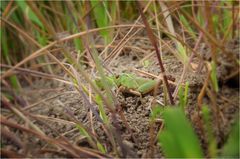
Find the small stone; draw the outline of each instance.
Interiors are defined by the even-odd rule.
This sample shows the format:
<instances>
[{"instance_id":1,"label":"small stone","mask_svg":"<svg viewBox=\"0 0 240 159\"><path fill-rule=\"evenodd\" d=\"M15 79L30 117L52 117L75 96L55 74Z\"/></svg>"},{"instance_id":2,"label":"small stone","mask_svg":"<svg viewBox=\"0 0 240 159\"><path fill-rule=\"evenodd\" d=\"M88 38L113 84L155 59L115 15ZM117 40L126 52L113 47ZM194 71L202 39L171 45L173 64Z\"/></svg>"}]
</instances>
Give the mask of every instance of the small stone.
<instances>
[{"instance_id":1,"label":"small stone","mask_svg":"<svg viewBox=\"0 0 240 159\"><path fill-rule=\"evenodd\" d=\"M137 151L137 155L140 156L142 155L142 152L141 151Z\"/></svg>"},{"instance_id":2,"label":"small stone","mask_svg":"<svg viewBox=\"0 0 240 159\"><path fill-rule=\"evenodd\" d=\"M134 143L131 142L126 140L123 140L123 144L127 146L132 149L134 148Z\"/></svg>"}]
</instances>

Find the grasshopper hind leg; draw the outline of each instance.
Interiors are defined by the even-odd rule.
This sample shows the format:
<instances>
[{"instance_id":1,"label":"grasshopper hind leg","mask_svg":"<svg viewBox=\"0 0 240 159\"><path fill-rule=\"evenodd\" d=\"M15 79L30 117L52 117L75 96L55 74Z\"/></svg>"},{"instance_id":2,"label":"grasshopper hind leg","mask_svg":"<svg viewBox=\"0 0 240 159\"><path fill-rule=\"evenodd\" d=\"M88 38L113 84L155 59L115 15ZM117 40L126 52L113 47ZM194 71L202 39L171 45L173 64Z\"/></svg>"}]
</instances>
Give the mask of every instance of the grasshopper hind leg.
<instances>
[{"instance_id":1,"label":"grasshopper hind leg","mask_svg":"<svg viewBox=\"0 0 240 159\"><path fill-rule=\"evenodd\" d=\"M143 103L143 98L142 93L141 93L138 91L133 90L131 89L127 89L123 86L120 86L117 91L117 94L119 94L119 92L125 93L137 96L140 98L140 102Z\"/></svg>"},{"instance_id":2,"label":"grasshopper hind leg","mask_svg":"<svg viewBox=\"0 0 240 159\"><path fill-rule=\"evenodd\" d=\"M144 103L142 94L140 92L136 91L130 89L129 92L130 93L139 97L140 99L141 104L143 104Z\"/></svg>"}]
</instances>

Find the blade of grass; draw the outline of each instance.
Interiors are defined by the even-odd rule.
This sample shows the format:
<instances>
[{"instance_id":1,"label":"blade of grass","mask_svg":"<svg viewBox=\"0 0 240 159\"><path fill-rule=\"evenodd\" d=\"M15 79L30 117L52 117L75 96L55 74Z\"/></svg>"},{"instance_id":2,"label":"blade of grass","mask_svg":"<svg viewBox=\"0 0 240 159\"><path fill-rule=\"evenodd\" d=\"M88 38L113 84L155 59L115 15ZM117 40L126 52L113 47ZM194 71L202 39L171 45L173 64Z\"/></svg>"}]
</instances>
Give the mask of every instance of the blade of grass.
<instances>
[{"instance_id":1,"label":"blade of grass","mask_svg":"<svg viewBox=\"0 0 240 159\"><path fill-rule=\"evenodd\" d=\"M238 158L240 157L239 146L239 127L240 129L239 117L236 117L236 119L234 125L233 125L230 133L226 144L224 146L221 153L221 157L226 158Z\"/></svg>"},{"instance_id":2,"label":"blade of grass","mask_svg":"<svg viewBox=\"0 0 240 159\"><path fill-rule=\"evenodd\" d=\"M218 92L219 90L218 82L217 75L217 67L215 62L213 60L211 63L211 79L213 86L213 90L214 88L215 92Z\"/></svg>"},{"instance_id":3,"label":"blade of grass","mask_svg":"<svg viewBox=\"0 0 240 159\"><path fill-rule=\"evenodd\" d=\"M213 129L211 125L212 125L211 121L212 121L211 117L210 110L207 105L203 105L202 108L202 115L204 123L204 128L207 136L208 146L208 153L209 157L214 158L216 157L217 153L217 148L216 137L214 135Z\"/></svg>"},{"instance_id":4,"label":"blade of grass","mask_svg":"<svg viewBox=\"0 0 240 159\"><path fill-rule=\"evenodd\" d=\"M25 0L21 1L16 1L17 5L21 8L22 12L26 14L29 19L34 23L38 25L42 28L44 28L42 23L38 18L34 12L30 9Z\"/></svg>"},{"instance_id":5,"label":"blade of grass","mask_svg":"<svg viewBox=\"0 0 240 159\"><path fill-rule=\"evenodd\" d=\"M44 16L41 12L37 7L35 3L36 2L31 1L27 1L27 3L28 5L41 22L44 27L48 32L49 33L53 36L55 36L55 31L51 25L50 24L52 23L48 23L50 22L46 20Z\"/></svg>"},{"instance_id":6,"label":"blade of grass","mask_svg":"<svg viewBox=\"0 0 240 159\"><path fill-rule=\"evenodd\" d=\"M193 129L189 121L188 121L181 108L170 108L170 107L165 109L163 113L163 117L165 125L165 129L159 134L159 141L163 150L165 157L172 158L180 157L181 158L202 158L203 154L197 137L193 130Z\"/></svg>"},{"instance_id":7,"label":"blade of grass","mask_svg":"<svg viewBox=\"0 0 240 159\"><path fill-rule=\"evenodd\" d=\"M182 87L183 86L180 86L178 94L179 94L179 105L182 109L184 111L187 105L188 90L189 88L189 82L186 82L184 91Z\"/></svg>"},{"instance_id":8,"label":"blade of grass","mask_svg":"<svg viewBox=\"0 0 240 159\"><path fill-rule=\"evenodd\" d=\"M195 33L189 22L187 20L183 15L179 15L180 17L179 16L181 23L182 21L182 23L186 28L192 37L195 39L197 38Z\"/></svg>"},{"instance_id":9,"label":"blade of grass","mask_svg":"<svg viewBox=\"0 0 240 159\"><path fill-rule=\"evenodd\" d=\"M7 38L6 32L4 28L1 28L0 31L0 37L2 38L1 43L2 52L5 59L8 65L11 65L10 57L8 47L8 41L6 40ZM21 87L17 77L14 75L10 77L10 79L12 86L15 90L19 90Z\"/></svg>"},{"instance_id":10,"label":"blade of grass","mask_svg":"<svg viewBox=\"0 0 240 159\"><path fill-rule=\"evenodd\" d=\"M104 109L103 102L99 95L96 95L95 98L97 104L99 108L100 114L100 116L104 123L109 124L109 122L106 114Z\"/></svg>"},{"instance_id":11,"label":"blade of grass","mask_svg":"<svg viewBox=\"0 0 240 159\"><path fill-rule=\"evenodd\" d=\"M108 26L109 22L107 14L108 10L107 11L106 5L107 1L90 1L93 8L94 14L98 27L104 27ZM100 30L100 33L103 37L106 45L110 40L111 42L111 37L110 39L109 34L106 30L102 30L101 32Z\"/></svg>"}]
</instances>

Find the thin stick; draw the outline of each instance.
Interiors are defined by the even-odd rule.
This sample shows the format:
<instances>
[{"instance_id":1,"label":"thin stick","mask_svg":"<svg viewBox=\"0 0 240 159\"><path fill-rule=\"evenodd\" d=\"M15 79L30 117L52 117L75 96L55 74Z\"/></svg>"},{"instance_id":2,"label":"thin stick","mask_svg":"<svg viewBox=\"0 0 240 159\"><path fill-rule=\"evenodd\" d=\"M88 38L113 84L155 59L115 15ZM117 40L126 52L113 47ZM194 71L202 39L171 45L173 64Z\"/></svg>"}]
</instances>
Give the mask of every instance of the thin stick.
<instances>
[{"instance_id":1,"label":"thin stick","mask_svg":"<svg viewBox=\"0 0 240 159\"><path fill-rule=\"evenodd\" d=\"M148 35L149 38L156 51L157 58L159 63L160 68L162 72L163 78L164 84L165 82L166 87L170 102L171 105L174 105L174 101L171 92L170 94L169 84L166 76L164 67L162 61L161 57L157 44L156 39L151 28L150 27L141 9L141 5L139 1L137 1L138 10L139 10L141 16L147 31Z\"/></svg>"}]
</instances>

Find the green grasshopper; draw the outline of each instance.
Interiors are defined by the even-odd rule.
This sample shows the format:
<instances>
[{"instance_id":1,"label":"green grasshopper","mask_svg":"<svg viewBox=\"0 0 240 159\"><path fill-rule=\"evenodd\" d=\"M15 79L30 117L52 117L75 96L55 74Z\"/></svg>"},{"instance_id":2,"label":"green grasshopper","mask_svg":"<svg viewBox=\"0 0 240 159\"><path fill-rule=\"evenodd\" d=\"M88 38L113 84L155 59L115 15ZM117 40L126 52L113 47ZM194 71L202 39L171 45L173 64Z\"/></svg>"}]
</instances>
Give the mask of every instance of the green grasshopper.
<instances>
[{"instance_id":1,"label":"green grasshopper","mask_svg":"<svg viewBox=\"0 0 240 159\"><path fill-rule=\"evenodd\" d=\"M158 84L158 80L154 80L146 78L135 76L137 75L124 73L123 74L116 76L108 76L107 78L107 82L110 87L110 88L114 88L121 92L129 93L135 95L141 96L146 94L149 93L154 90L154 89ZM96 79L95 82L100 89L104 89L103 85L100 79Z\"/></svg>"}]
</instances>

